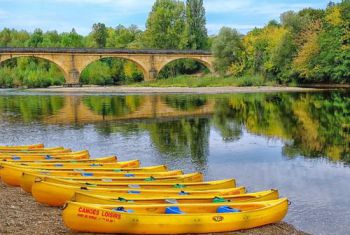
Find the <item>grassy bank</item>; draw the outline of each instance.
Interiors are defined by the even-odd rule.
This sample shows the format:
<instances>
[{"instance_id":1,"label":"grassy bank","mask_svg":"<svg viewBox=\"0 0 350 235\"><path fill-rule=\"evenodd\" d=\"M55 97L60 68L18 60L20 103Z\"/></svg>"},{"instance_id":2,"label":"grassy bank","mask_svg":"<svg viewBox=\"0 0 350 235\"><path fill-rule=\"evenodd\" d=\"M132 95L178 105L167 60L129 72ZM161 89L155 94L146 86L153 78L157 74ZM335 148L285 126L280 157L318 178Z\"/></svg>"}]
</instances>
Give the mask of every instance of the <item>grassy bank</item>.
<instances>
[{"instance_id":1,"label":"grassy bank","mask_svg":"<svg viewBox=\"0 0 350 235\"><path fill-rule=\"evenodd\" d=\"M162 79L158 79L154 81L147 81L129 84L128 86L137 87L214 87L235 86L239 87L248 86L262 86L267 85L271 86L276 84L271 81L265 81L263 77L259 76L230 77L218 77L211 75L207 75L202 77L196 76L180 76L172 78Z\"/></svg>"}]
</instances>

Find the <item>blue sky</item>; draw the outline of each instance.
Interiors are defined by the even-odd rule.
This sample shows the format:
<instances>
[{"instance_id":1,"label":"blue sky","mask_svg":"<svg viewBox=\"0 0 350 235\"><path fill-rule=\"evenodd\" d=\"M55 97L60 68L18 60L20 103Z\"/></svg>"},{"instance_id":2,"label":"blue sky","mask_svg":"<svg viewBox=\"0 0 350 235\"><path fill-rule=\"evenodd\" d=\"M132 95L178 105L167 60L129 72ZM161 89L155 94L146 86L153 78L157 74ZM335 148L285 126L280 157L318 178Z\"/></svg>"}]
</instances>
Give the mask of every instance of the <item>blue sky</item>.
<instances>
[{"instance_id":1,"label":"blue sky","mask_svg":"<svg viewBox=\"0 0 350 235\"><path fill-rule=\"evenodd\" d=\"M88 34L93 23L102 22L109 26L115 27L119 24L128 25L134 24L143 29L149 12L155 0L0 0L0 29L7 27L32 31L36 28L41 28L46 31L55 29L60 32L69 31L74 27L80 34ZM204 0L207 13L207 27L210 34L215 34L223 26L227 26L235 28L244 33L255 27L261 27L272 19L279 19L280 13L290 10L296 11L306 7L321 8L325 8L329 0L297 0L293 1L283 0Z\"/></svg>"}]
</instances>

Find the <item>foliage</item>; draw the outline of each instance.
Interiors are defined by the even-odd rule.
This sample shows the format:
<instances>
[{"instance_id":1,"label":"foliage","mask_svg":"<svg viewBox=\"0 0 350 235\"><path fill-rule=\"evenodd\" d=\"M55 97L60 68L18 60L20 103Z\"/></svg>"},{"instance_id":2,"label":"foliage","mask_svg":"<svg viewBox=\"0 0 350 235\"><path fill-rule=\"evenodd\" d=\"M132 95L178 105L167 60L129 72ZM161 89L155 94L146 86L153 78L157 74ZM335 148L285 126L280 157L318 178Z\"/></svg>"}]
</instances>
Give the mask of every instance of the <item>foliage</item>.
<instances>
[{"instance_id":1,"label":"foliage","mask_svg":"<svg viewBox=\"0 0 350 235\"><path fill-rule=\"evenodd\" d=\"M307 8L298 12L290 11L281 14L280 21L272 20L263 28L255 28L245 35L241 35L234 29L223 27L218 34L208 37L206 27L205 10L203 6L203 0L156 0L148 17L145 31L141 30L134 25L127 27L120 25L113 27L107 27L102 23L97 23L92 26L92 31L86 36L79 35L74 28L69 32L60 33L53 31L44 32L40 29L35 29L34 32L4 28L0 32L0 47L63 47L68 48L89 47L142 49L146 48L165 49L203 50L211 48L215 58L215 69L222 76L230 76L226 78L205 77L200 79L196 78L208 72L203 65L196 61L186 59L173 61L164 67L159 73L158 78L162 79L187 74L195 75L187 83L178 78L142 84L169 85L173 82L179 85L210 86L219 86L224 84L237 85L308 83L325 83L350 84L350 0L343 0L338 3L329 3L326 9L317 9ZM56 65L40 59L30 57L13 59L5 61L0 64L0 87L16 87L20 86L39 87L64 84L63 74ZM81 81L85 84L111 85L116 84L129 84L143 79L143 73L148 72L140 70L136 64L125 60L106 58L89 65L81 75ZM248 80L241 82L242 77Z\"/></svg>"},{"instance_id":2,"label":"foliage","mask_svg":"<svg viewBox=\"0 0 350 235\"><path fill-rule=\"evenodd\" d=\"M339 3L335 3L329 4L326 10L306 8L298 12L289 11L282 14L280 18L281 24L275 21L271 21L264 27L260 29L254 29L242 38L243 46L239 56L240 60L235 59L233 51L237 51L234 46L227 46L230 42L223 42L223 37L228 41L229 36L221 37L220 34L214 39L212 46L212 50L216 58L216 64L219 71L223 74L227 72L234 75L239 76L243 74L257 74L264 77L268 81L274 81L280 83L289 83L293 81L300 83L350 83L350 0L344 0ZM218 51L223 51L223 53L218 53Z\"/></svg>"},{"instance_id":3,"label":"foliage","mask_svg":"<svg viewBox=\"0 0 350 235\"><path fill-rule=\"evenodd\" d=\"M203 5L203 0L186 0L186 15L185 32L185 36L183 37L185 48L195 50L200 49L204 49L208 47L208 38L206 26L206 22L205 9Z\"/></svg>"},{"instance_id":4,"label":"foliage","mask_svg":"<svg viewBox=\"0 0 350 235\"><path fill-rule=\"evenodd\" d=\"M232 86L261 86L266 84L263 77L254 75L254 76L233 77L234 76L228 77L218 77L210 75L204 76L205 77L199 76L182 75L182 76L175 77L166 79L160 79L155 81L151 81L139 83L134 83L130 85L133 86L156 87L211 87ZM272 81L269 85L273 85Z\"/></svg>"},{"instance_id":5,"label":"foliage","mask_svg":"<svg viewBox=\"0 0 350 235\"><path fill-rule=\"evenodd\" d=\"M215 39L212 46L213 55L216 57L215 66L216 70L223 75L227 73L229 68L232 64L241 63L243 56L243 45L241 39L241 35L234 29L223 27L220 31L218 35Z\"/></svg>"},{"instance_id":6,"label":"foliage","mask_svg":"<svg viewBox=\"0 0 350 235\"><path fill-rule=\"evenodd\" d=\"M143 37L146 43L146 48L169 49L181 49L181 38L183 34L183 30L185 27L185 7L184 3L176 0L157 0L154 4L147 20L146 26L146 30Z\"/></svg>"},{"instance_id":7,"label":"foliage","mask_svg":"<svg viewBox=\"0 0 350 235\"><path fill-rule=\"evenodd\" d=\"M93 40L94 38L95 43L99 48L103 48L106 46L107 36L107 30L105 24L101 23L98 23L93 25L93 29L91 33Z\"/></svg>"}]
</instances>

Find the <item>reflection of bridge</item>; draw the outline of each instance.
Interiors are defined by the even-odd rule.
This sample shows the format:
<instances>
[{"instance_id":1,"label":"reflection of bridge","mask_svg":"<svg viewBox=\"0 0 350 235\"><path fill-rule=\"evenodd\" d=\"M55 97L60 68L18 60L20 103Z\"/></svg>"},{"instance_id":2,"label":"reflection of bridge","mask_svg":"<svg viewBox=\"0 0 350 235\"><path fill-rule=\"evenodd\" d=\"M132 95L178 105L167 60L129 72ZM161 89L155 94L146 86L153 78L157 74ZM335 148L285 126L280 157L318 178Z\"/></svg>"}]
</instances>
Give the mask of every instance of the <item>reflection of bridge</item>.
<instances>
[{"instance_id":1,"label":"reflection of bridge","mask_svg":"<svg viewBox=\"0 0 350 235\"><path fill-rule=\"evenodd\" d=\"M200 62L210 69L212 71L213 56L209 52L201 51L188 51L166 50L127 50L105 49L92 49L90 48L82 49L48 48L0 48L0 62L13 58L22 57L35 57L44 59L54 63L61 69L65 77L67 84L78 84L81 72L91 63L103 58L119 58L129 60L137 64L138 67L142 70L145 80L152 80L156 78L158 73L164 66L173 61L180 59L192 59Z\"/></svg>"},{"instance_id":2,"label":"reflection of bridge","mask_svg":"<svg viewBox=\"0 0 350 235\"><path fill-rule=\"evenodd\" d=\"M188 111L179 110L179 109L171 107L165 103L161 96L144 96L140 105L137 110L128 114L118 115L106 115L106 116L97 113L88 108L82 101L83 98L79 96L65 96L65 103L62 109L57 113L44 119L44 122L51 124L93 123L102 121L123 120L151 119L164 118L173 118L191 116L195 116L208 115L213 113L215 103L213 100L209 100L203 105L194 110Z\"/></svg>"}]
</instances>

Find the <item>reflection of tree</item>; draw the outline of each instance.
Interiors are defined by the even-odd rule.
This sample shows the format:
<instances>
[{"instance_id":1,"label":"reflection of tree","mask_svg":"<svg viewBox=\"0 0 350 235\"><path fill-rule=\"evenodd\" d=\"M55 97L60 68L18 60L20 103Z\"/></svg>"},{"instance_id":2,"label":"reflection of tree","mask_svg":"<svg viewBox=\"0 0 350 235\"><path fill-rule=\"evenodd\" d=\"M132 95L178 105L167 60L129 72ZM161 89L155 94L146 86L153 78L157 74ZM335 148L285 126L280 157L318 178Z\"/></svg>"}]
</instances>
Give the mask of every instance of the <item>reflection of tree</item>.
<instances>
[{"instance_id":1,"label":"reflection of tree","mask_svg":"<svg viewBox=\"0 0 350 235\"><path fill-rule=\"evenodd\" d=\"M238 140L240 137L242 133L242 128L240 124L236 120L238 113L230 106L229 101L228 99L220 99L216 101L215 109L213 119L213 123L216 128L220 131L221 135L225 141L231 141Z\"/></svg>"},{"instance_id":2,"label":"reflection of tree","mask_svg":"<svg viewBox=\"0 0 350 235\"><path fill-rule=\"evenodd\" d=\"M173 96L166 96L164 99L167 105L169 105L169 106L177 109L183 111L193 111L203 106L207 103L207 98L203 96L185 95L175 95L177 96L171 95Z\"/></svg>"},{"instance_id":3,"label":"reflection of tree","mask_svg":"<svg viewBox=\"0 0 350 235\"><path fill-rule=\"evenodd\" d=\"M41 118L48 116L53 115L59 111L64 105L64 98L57 96L0 96L0 110L2 113L9 112L17 118L21 119L25 122L30 122L39 120Z\"/></svg>"},{"instance_id":4,"label":"reflection of tree","mask_svg":"<svg viewBox=\"0 0 350 235\"><path fill-rule=\"evenodd\" d=\"M210 130L209 119L205 118L192 118L190 119L182 119L175 121L163 122L159 122L148 125L145 127L149 130L151 138L154 144L161 153L171 154L172 155L176 154L177 157L183 157L187 155L190 155L193 161L203 164L206 163L207 158L209 150L209 136Z\"/></svg>"},{"instance_id":5,"label":"reflection of tree","mask_svg":"<svg viewBox=\"0 0 350 235\"><path fill-rule=\"evenodd\" d=\"M127 136L136 134L140 133L140 127L138 123L134 123L130 122L131 123L119 122L104 122L96 124L96 129L103 135L108 136L113 133L117 133L123 135L123 136Z\"/></svg>"},{"instance_id":6,"label":"reflection of tree","mask_svg":"<svg viewBox=\"0 0 350 235\"><path fill-rule=\"evenodd\" d=\"M230 134L225 125L228 119L235 120L237 126L240 124L245 125L248 131L261 135L280 138L286 141L283 151L284 155L291 157L300 155L312 158L326 156L335 161L349 159L349 136L343 128L345 124L350 123L350 96L343 93L332 92L328 94L323 93L311 94L265 94L243 95L229 96L217 102L214 117L214 124L221 132L224 138L226 135L226 131Z\"/></svg>"},{"instance_id":7,"label":"reflection of tree","mask_svg":"<svg viewBox=\"0 0 350 235\"><path fill-rule=\"evenodd\" d=\"M96 113L100 115L107 116L121 116L129 114L137 110L137 109L141 104L141 98L138 96L89 96L83 98L83 103L91 110Z\"/></svg>"}]
</instances>

